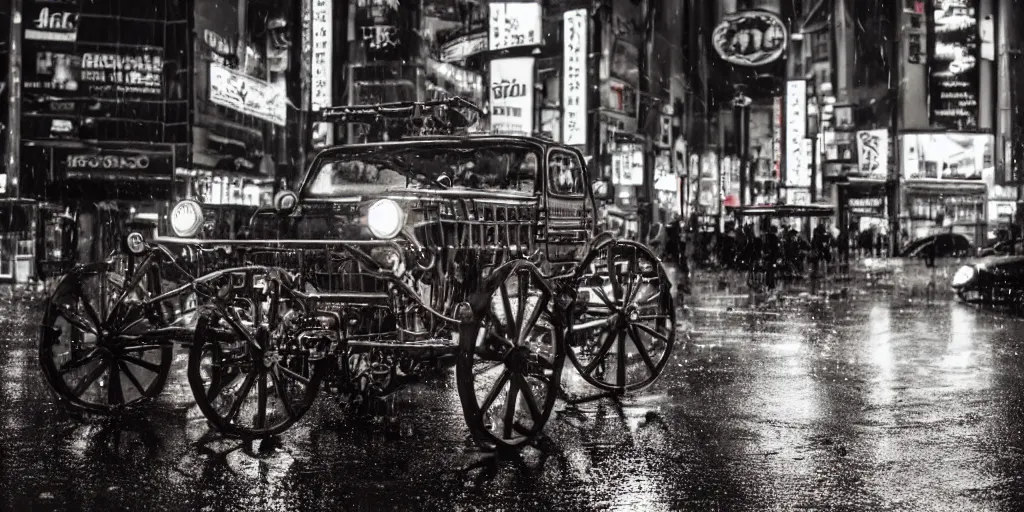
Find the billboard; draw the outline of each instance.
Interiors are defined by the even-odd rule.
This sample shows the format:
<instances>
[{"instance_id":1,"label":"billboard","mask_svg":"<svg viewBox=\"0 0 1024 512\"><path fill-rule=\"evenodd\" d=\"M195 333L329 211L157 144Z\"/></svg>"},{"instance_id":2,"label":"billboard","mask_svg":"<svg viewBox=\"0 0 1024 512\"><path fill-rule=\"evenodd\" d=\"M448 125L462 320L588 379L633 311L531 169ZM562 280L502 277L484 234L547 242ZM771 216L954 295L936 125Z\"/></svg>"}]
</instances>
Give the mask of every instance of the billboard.
<instances>
[{"instance_id":1,"label":"billboard","mask_svg":"<svg viewBox=\"0 0 1024 512\"><path fill-rule=\"evenodd\" d=\"M934 126L955 130L977 129L978 125L980 71L978 67L979 45L977 15L977 0L934 0L934 8L930 23L932 47L929 64L930 81L928 90L930 123Z\"/></svg>"},{"instance_id":2,"label":"billboard","mask_svg":"<svg viewBox=\"0 0 1024 512\"><path fill-rule=\"evenodd\" d=\"M489 86L491 131L498 134L532 135L534 119L534 57L518 57L516 58L499 59L490 62Z\"/></svg>"},{"instance_id":3,"label":"billboard","mask_svg":"<svg viewBox=\"0 0 1024 512\"><path fill-rule=\"evenodd\" d=\"M564 13L563 18L563 31L564 47L562 89L563 103L563 125L562 129L563 143L570 145L585 145L587 130L587 26L588 20L587 9L577 9Z\"/></svg>"},{"instance_id":4,"label":"billboard","mask_svg":"<svg viewBox=\"0 0 1024 512\"><path fill-rule=\"evenodd\" d=\"M994 136L989 134L933 133L935 134L903 134L903 166L904 178L908 180L982 180L984 172L993 168L993 150Z\"/></svg>"}]
</instances>

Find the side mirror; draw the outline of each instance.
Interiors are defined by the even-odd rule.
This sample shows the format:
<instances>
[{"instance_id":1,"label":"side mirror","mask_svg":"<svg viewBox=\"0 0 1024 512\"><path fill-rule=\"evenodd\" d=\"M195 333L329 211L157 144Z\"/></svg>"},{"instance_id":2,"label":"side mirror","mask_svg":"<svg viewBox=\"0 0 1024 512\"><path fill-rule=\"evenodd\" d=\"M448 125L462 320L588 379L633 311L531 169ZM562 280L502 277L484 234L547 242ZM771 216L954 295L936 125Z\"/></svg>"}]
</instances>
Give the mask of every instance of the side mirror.
<instances>
[{"instance_id":1,"label":"side mirror","mask_svg":"<svg viewBox=\"0 0 1024 512\"><path fill-rule=\"evenodd\" d=\"M273 203L274 210L279 214L286 215L294 211L298 204L298 198L296 194L291 191L284 190L279 192L274 196Z\"/></svg>"},{"instance_id":2,"label":"side mirror","mask_svg":"<svg viewBox=\"0 0 1024 512\"><path fill-rule=\"evenodd\" d=\"M592 182L592 190L595 200L608 200L613 198L613 186L611 185L610 180L598 180Z\"/></svg>"}]
</instances>

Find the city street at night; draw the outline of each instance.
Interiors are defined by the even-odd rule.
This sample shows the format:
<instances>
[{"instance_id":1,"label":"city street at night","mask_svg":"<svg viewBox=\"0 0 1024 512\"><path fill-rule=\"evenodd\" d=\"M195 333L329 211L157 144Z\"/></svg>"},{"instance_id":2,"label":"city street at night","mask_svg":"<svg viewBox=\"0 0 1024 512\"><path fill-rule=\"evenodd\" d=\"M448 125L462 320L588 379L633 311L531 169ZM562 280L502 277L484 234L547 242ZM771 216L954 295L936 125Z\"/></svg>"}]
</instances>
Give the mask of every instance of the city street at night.
<instances>
[{"instance_id":1,"label":"city street at night","mask_svg":"<svg viewBox=\"0 0 1024 512\"><path fill-rule=\"evenodd\" d=\"M665 376L649 389L629 399L593 398L570 367L562 377L570 403L560 400L540 442L515 456L485 454L470 443L450 374L400 392L392 419L348 417L326 398L281 438L247 444L213 435L196 407L184 375L184 354L177 357L169 386L154 405L121 419L86 419L70 416L55 404L38 368L37 350L38 305L27 301L6 303L0 316L0 411L0 509L207 510L415 509L594 510L1019 510L1024 504L1024 398L1024 322L1004 312L874 290L851 291L845 300L783 292L775 299L758 299L700 286L679 329L690 329L689 343L677 347Z\"/></svg>"}]
</instances>

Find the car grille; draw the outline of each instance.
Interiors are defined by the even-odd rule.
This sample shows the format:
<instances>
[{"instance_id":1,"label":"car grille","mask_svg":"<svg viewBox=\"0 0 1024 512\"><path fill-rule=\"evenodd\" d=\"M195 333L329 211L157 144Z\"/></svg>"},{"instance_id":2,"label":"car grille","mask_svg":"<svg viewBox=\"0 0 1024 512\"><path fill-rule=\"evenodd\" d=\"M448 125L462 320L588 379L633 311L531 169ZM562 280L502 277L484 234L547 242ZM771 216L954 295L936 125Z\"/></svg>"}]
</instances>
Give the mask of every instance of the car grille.
<instances>
[{"instance_id":1,"label":"car grille","mask_svg":"<svg viewBox=\"0 0 1024 512\"><path fill-rule=\"evenodd\" d=\"M514 256L530 256L536 247L537 225L536 206L533 202L513 204L470 199L457 199L440 202L422 203L413 208L420 220L416 227L415 235L426 248L440 248L446 250L459 250L468 249L507 253Z\"/></svg>"}]
</instances>

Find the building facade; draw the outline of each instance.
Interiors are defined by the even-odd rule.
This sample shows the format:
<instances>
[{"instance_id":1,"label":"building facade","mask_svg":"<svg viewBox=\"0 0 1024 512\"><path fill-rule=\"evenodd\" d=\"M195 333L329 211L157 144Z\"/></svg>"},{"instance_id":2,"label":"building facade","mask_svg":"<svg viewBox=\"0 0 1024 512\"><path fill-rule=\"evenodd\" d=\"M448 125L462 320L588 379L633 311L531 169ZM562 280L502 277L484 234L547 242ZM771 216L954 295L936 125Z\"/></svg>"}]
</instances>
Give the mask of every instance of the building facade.
<instances>
[{"instance_id":1,"label":"building facade","mask_svg":"<svg viewBox=\"0 0 1024 512\"><path fill-rule=\"evenodd\" d=\"M279 175L297 175L300 98L299 80L298 51L290 42L299 34L297 5L283 0L139 0L131 2L67 2L55 0L17 0L10 5L16 14L8 24L10 57L21 61L20 76L3 81L22 101L8 104L15 109L8 118L17 124L9 129L4 193L20 225L7 227L7 241L14 237L18 256L14 276L0 268L0 279L23 281L56 273L73 261L94 261L111 253L128 229L156 232L174 200L196 196L206 204L223 206L218 228L227 233L236 232L245 212L268 200Z\"/></svg>"}]
</instances>

